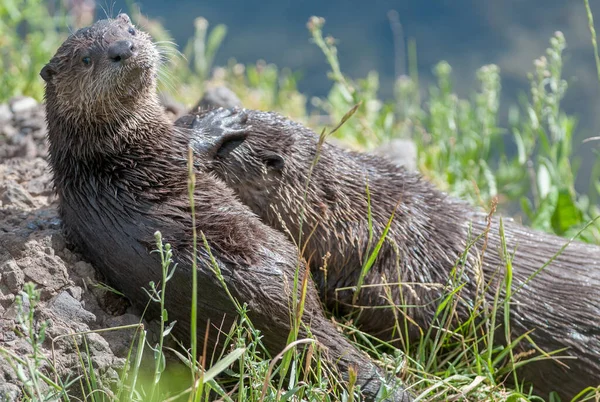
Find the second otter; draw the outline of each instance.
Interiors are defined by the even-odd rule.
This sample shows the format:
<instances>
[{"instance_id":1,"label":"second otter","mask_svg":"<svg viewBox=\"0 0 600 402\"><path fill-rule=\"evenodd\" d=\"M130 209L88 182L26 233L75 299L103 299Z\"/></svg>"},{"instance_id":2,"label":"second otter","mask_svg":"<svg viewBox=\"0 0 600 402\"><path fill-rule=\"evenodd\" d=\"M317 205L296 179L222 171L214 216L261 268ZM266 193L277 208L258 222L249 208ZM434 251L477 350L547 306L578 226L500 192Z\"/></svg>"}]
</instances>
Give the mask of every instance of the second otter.
<instances>
[{"instance_id":1,"label":"second otter","mask_svg":"<svg viewBox=\"0 0 600 402\"><path fill-rule=\"evenodd\" d=\"M323 144L317 164L313 166L318 150L318 136L309 129L273 113L249 111L245 137L204 136L204 146L213 149L211 169L234 189L242 201L270 225L287 232L292 240L302 239L299 246L311 262L312 272L322 296L331 309L362 311L356 321L363 330L387 338L401 337L406 330L413 339L432 324L440 300L449 290L464 283L457 309L459 318L467 319L477 294L490 283L485 297L491 301L497 288L504 280L505 255L502 251L498 218L492 220L484 251L483 240L468 244L487 231L487 216L464 203L447 196L422 179L418 174L406 171L379 157L346 151L327 143ZM534 276L566 243L565 239L528 229L509 220L505 220L505 237L510 255L514 252L510 319L514 339L532 329L531 338L546 352L567 348L562 354L573 358L564 361L568 369L549 359L526 365L522 373L540 395L557 390L562 397L571 397L586 387L600 385L600 327L596 324L600 318L600 247L574 242L546 267ZM361 270L393 213L394 215L386 240L365 279L365 286L355 299L354 292ZM374 235L369 234L369 208L372 215ZM370 207L367 199L367 184L370 192ZM531 345L521 345L527 350L532 350ZM185 125L189 122L184 119L177 124Z\"/></svg>"}]
</instances>

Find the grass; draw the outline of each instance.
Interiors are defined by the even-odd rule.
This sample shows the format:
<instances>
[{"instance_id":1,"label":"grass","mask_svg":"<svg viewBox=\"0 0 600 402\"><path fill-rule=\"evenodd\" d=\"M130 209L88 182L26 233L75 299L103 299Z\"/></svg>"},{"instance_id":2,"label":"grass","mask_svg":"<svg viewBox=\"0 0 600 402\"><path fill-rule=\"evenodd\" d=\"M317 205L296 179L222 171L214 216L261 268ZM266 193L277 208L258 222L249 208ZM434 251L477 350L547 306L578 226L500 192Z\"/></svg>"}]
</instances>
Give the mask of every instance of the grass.
<instances>
[{"instance_id":1,"label":"grass","mask_svg":"<svg viewBox=\"0 0 600 402\"><path fill-rule=\"evenodd\" d=\"M600 161L593 167L589 195L577 194L574 186L578 164L571 151L577 122L560 107L568 85L561 75L566 39L558 32L551 38L547 52L534 61L528 94L511 106L507 127L502 125L500 110L501 73L496 65L483 66L477 73L478 87L468 99L460 99L453 91L451 65L441 61L434 70L437 81L425 90L419 85L415 41L408 41L409 74L396 80L393 100L378 99L379 79L374 71L362 80L345 76L339 62L334 39L323 35L324 20L313 16L307 24L313 42L321 49L331 69L332 87L327 97L312 101L317 114L338 125L332 130L320 130L322 120L307 112L306 97L297 91L298 74L261 62L246 67L233 61L226 66L213 68L214 56L227 31L221 24L211 29L205 19L196 19L195 34L183 49L183 58L170 47L170 37L158 23L144 18L132 7L133 18L156 38L166 56L160 89L164 91L189 97L177 99L189 105L198 100L206 85L225 83L237 93L246 107L278 111L322 131L321 141L331 135L356 148L368 150L396 136L412 138L417 144L419 169L437 186L493 213L498 208L519 216L529 226L570 238L577 236L584 241L600 243L600 225L597 201L600 194ZM87 401L207 401L216 398L227 401L314 400L358 401L352 379L344 386L311 338L298 338L307 278L295 276L295 299L290 313L293 325L288 339L289 347L270 357L261 341L260 333L248 319L246 306L231 297L239 315L235 325L224 334L224 347L213 361L206 361L202 340L192 336L190 350L165 346L171 328L164 304L165 286L174 271L170 247L157 235L157 251L161 256L163 275L158 284L150 283L148 292L153 303L161 304L159 343L151 345L141 324L117 384L111 387L96 376L83 343L77 342L82 376L63 380L52 374L53 362L39 352L45 337L45 323L38 323L33 313L40 294L29 284L19 297L18 332L31 345L31 352L20 357L0 347L0 353L11 363L22 385L26 400L75 400L73 390L79 386ZM515 369L539 357L515 354L514 347L521 339L510 338L511 254L503 241L507 275L491 306L483 296L486 283L480 283L481 294L474 300L470 318L456 328L449 325L461 293L461 260L455 267L445 296L437 308L434 327L424 330L419 342L396 348L357 330L351 323L341 320L339 326L354 343L408 383L417 400L452 400L541 401L520 385ZM29 0L22 2L7 0L0 7L0 102L21 93L42 100L42 83L37 75L66 34L70 16L60 8L51 13L41 1ZM384 237L370 240L371 252L361 271L365 277ZM600 65L591 10L585 0L600 82ZM506 344L495 343L494 330L505 319ZM194 232L194 254L200 246L210 251L204 234ZM597 390L585 390L575 400L597 400ZM513 156L501 152L509 143L518 150ZM190 173L189 194L193 206L194 178ZM196 328L196 308L192 300L192 329ZM511 388L504 386L509 377L518 386ZM220 277L218 265L211 259L215 276ZM177 357L179 364L167 360L166 354ZM152 369L144 370L143 361L151 361ZM473 234L468 247L474 246L478 234ZM399 311L398 324L408 317ZM548 400L557 401L557 395L550 395Z\"/></svg>"},{"instance_id":2,"label":"grass","mask_svg":"<svg viewBox=\"0 0 600 402\"><path fill-rule=\"evenodd\" d=\"M3 0L0 6L0 72L0 102L3 102L14 96L21 95L29 95L41 101L43 94L43 81L39 79L39 73L41 69L53 55L59 45L66 37L70 20L68 14L62 9L61 2L53 2L58 9L54 12L50 12L46 1L40 0Z\"/></svg>"}]
</instances>

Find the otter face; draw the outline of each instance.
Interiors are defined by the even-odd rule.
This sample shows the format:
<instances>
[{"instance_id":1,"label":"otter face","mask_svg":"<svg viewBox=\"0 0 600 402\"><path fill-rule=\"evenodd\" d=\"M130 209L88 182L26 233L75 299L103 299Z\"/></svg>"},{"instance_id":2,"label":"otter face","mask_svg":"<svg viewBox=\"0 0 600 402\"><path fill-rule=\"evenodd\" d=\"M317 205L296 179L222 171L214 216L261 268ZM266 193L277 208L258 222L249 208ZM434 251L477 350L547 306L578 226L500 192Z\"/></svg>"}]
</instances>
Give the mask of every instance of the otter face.
<instances>
[{"instance_id":1,"label":"otter face","mask_svg":"<svg viewBox=\"0 0 600 402\"><path fill-rule=\"evenodd\" d=\"M258 127L254 127L252 119L248 112L238 109L214 109L199 116L189 115L180 118L174 125L193 129L193 133L191 143L192 147L200 157L205 168L215 174L238 192L242 199L249 204L258 199L267 199L264 195L280 185L288 171L284 152L291 152L291 143L292 137L275 130L262 130Z\"/></svg>"},{"instance_id":2,"label":"otter face","mask_svg":"<svg viewBox=\"0 0 600 402\"><path fill-rule=\"evenodd\" d=\"M99 21L89 27L78 30L63 43L49 63L41 70L40 75L46 82L46 100L63 109L58 112L66 116L78 116L99 119L118 116L138 99L150 91L156 92L156 78L159 54L149 35L135 28L126 14L120 14L114 19Z\"/></svg>"},{"instance_id":3,"label":"otter face","mask_svg":"<svg viewBox=\"0 0 600 402\"><path fill-rule=\"evenodd\" d=\"M281 188L285 186L292 167L287 165L285 156L276 147L277 142L263 142L259 136L254 136L251 132L242 139L236 138L235 136L223 138L214 149L214 155L208 168L223 180L237 193L241 200L257 213L266 210L270 211L269 205L274 202L274 196Z\"/></svg>"}]
</instances>

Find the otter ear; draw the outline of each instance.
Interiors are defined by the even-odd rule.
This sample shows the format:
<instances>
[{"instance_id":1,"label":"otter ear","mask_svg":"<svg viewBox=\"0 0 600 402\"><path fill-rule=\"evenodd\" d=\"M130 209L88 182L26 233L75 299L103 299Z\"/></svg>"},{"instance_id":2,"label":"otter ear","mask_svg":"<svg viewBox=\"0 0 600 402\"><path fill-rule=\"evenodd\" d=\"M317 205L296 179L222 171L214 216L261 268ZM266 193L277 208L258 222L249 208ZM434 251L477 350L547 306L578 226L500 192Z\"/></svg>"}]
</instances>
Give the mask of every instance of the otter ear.
<instances>
[{"instance_id":1,"label":"otter ear","mask_svg":"<svg viewBox=\"0 0 600 402\"><path fill-rule=\"evenodd\" d=\"M217 143L218 148L216 152L216 155L221 158L225 158L229 155L246 140L248 134L242 133L229 133L224 136Z\"/></svg>"},{"instance_id":2,"label":"otter ear","mask_svg":"<svg viewBox=\"0 0 600 402\"><path fill-rule=\"evenodd\" d=\"M40 72L40 76L44 79L45 82L51 82L52 78L56 72L54 66L49 63L44 66Z\"/></svg>"},{"instance_id":3,"label":"otter ear","mask_svg":"<svg viewBox=\"0 0 600 402\"><path fill-rule=\"evenodd\" d=\"M277 171L281 171L283 168L285 164L284 158L280 155L276 153L269 153L265 155L264 154L263 159L265 164L268 169Z\"/></svg>"}]
</instances>

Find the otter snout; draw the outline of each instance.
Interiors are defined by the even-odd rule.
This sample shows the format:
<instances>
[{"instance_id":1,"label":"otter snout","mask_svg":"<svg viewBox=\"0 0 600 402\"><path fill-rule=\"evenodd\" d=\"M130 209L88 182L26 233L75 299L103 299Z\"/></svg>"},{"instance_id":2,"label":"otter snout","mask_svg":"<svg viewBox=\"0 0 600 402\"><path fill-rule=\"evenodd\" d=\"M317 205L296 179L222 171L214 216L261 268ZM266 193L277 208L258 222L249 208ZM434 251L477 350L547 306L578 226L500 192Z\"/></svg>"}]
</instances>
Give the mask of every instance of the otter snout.
<instances>
[{"instance_id":1,"label":"otter snout","mask_svg":"<svg viewBox=\"0 0 600 402\"><path fill-rule=\"evenodd\" d=\"M133 56L135 53L136 48L133 42L129 40L121 40L111 44L108 48L108 55L109 59L115 62L121 62L126 60Z\"/></svg>"}]
</instances>

